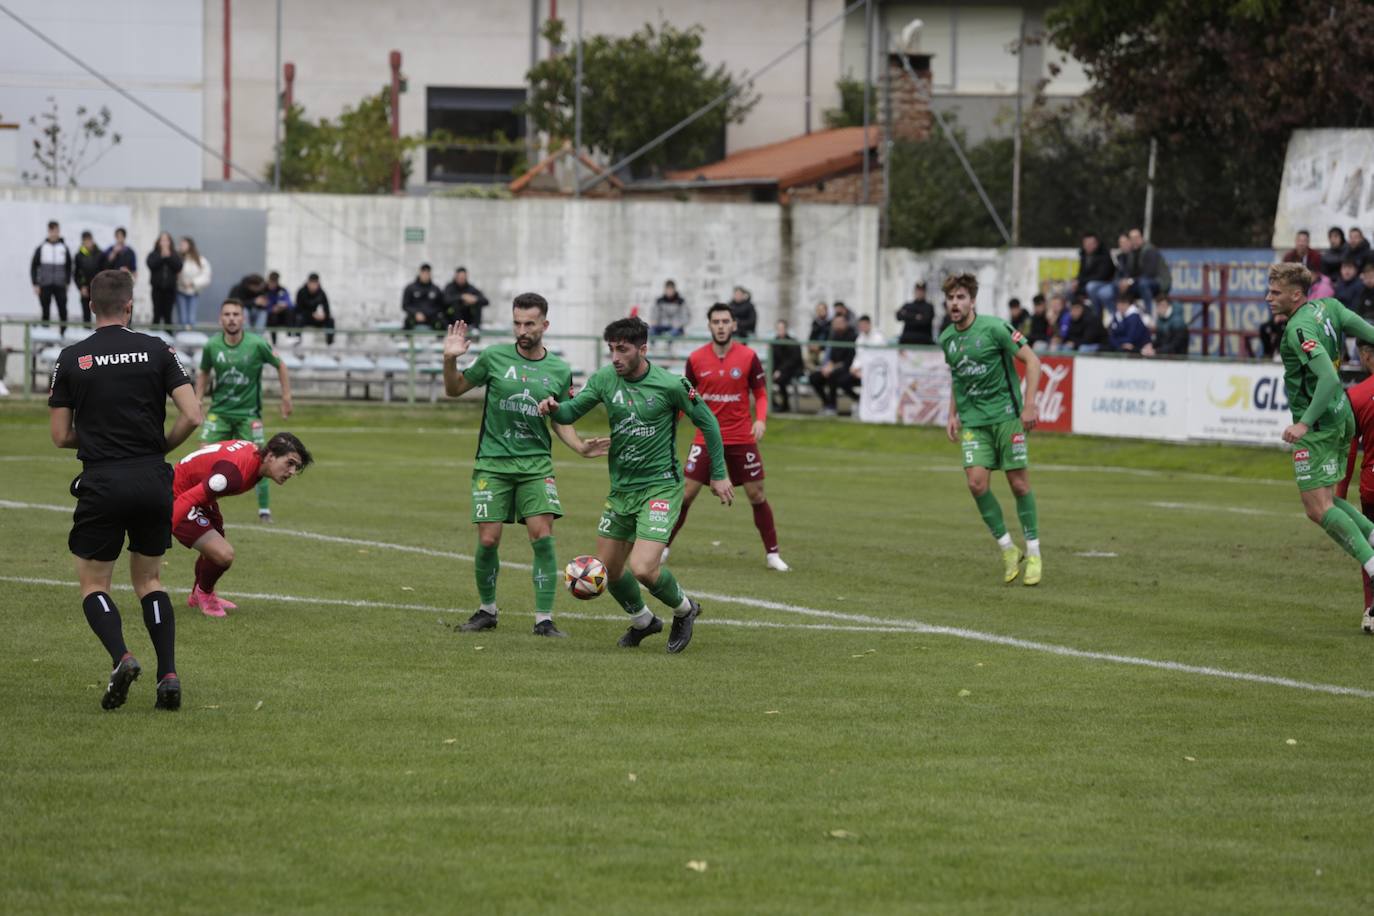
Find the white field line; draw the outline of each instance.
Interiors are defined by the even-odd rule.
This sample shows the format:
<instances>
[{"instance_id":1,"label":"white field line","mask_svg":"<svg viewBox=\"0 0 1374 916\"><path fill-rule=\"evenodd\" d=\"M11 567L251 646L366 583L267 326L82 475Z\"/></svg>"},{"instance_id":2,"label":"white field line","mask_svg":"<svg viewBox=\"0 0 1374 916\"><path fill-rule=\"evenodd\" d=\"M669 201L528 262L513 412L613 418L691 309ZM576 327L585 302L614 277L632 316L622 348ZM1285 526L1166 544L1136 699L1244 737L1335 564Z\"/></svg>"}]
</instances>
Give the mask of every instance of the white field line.
<instances>
[{"instance_id":1,"label":"white field line","mask_svg":"<svg viewBox=\"0 0 1374 916\"><path fill-rule=\"evenodd\" d=\"M75 503L65 506L32 503L0 499L0 508L9 509L24 509L42 511L50 511L68 513L72 513L75 508Z\"/></svg>"},{"instance_id":2,"label":"white field line","mask_svg":"<svg viewBox=\"0 0 1374 916\"><path fill-rule=\"evenodd\" d=\"M1287 517L1295 518L1304 517L1302 513L1294 511L1277 511L1251 508L1240 506L1222 506L1198 503L1159 501L1152 501L1145 504L1153 507L1172 510L1185 510L1215 512L1225 512L1235 514L1254 516Z\"/></svg>"},{"instance_id":3,"label":"white field line","mask_svg":"<svg viewBox=\"0 0 1374 916\"><path fill-rule=\"evenodd\" d=\"M1374 691L1212 667L1087 650L962 628L928 624L913 620L902 620L819 609L747 597L704 592L693 592L703 599L725 603L885 630L949 636L960 639L1020 649L1058 656L1268 685L1319 693L1374 699ZM236 531L275 534L467 561L473 561L470 555L421 547L278 528L242 527ZM502 566L528 570L531 565L503 561ZM328 599L328 603L360 607L342 599ZM270 601L275 596L235 593ZM307 602L317 600L307 598L284 598L280 600ZM16 577L0 577L0 581L27 581ZM51 579L33 584L66 584ZM412 609L439 610L425 606L412 606Z\"/></svg>"}]
</instances>

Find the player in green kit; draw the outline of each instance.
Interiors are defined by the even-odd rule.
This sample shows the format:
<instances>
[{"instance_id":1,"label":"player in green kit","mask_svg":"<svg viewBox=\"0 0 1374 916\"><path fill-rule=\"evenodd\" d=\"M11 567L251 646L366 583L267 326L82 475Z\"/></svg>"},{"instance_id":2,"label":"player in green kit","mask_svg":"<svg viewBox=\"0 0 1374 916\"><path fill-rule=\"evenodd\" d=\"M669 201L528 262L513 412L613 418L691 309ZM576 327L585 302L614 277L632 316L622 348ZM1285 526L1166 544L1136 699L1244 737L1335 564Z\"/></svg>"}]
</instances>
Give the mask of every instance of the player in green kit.
<instances>
[{"instance_id":1,"label":"player in green kit","mask_svg":"<svg viewBox=\"0 0 1374 916\"><path fill-rule=\"evenodd\" d=\"M443 368L446 394L456 398L471 389L486 386L483 415L472 479L472 522L477 526L478 538L474 568L481 606L459 629L478 631L497 627L496 583L499 571L499 544L504 524L524 522L534 554L535 636L565 637L551 619L559 574L553 535L553 521L562 515L552 461L550 432L539 410L539 402L547 397L571 393L571 367L541 343L548 328L548 302L539 294L527 293L515 297L512 310L515 343L485 347L472 365L460 373L456 360L468 352L467 325L460 321L451 326L445 339ZM554 431L567 446L587 458L606 455L610 439L581 440L570 427L554 423Z\"/></svg>"},{"instance_id":2,"label":"player in green kit","mask_svg":"<svg viewBox=\"0 0 1374 916\"><path fill-rule=\"evenodd\" d=\"M631 618L631 625L617 643L626 648L638 646L645 637L662 631L662 621L644 606L640 583L674 612L667 648L670 653L682 652L692 640L693 624L701 607L686 594L660 559L682 507L684 482L674 446L679 412L685 413L704 435L710 462L710 488L726 506L733 501L718 421L688 381L648 362L647 355L648 326L638 318L623 318L608 324L603 335L612 363L593 374L579 393L561 404L551 395L538 408L558 423L574 423L599 403L605 405L610 423L610 490L599 525L596 554L606 568L610 591Z\"/></svg>"},{"instance_id":3,"label":"player in green kit","mask_svg":"<svg viewBox=\"0 0 1374 916\"><path fill-rule=\"evenodd\" d=\"M1270 266L1266 299L1272 314L1289 317L1278 351L1283 362L1286 391L1294 423L1285 429L1281 438L1294 446L1292 457L1296 482L1307 517L1318 525L1374 577L1374 522L1370 522L1357 507L1334 495L1334 486L1341 480L1355 424L1353 412L1343 390L1337 370L1346 334L1374 344L1374 328L1334 298L1307 300L1314 276L1300 263L1281 263ZM1374 634L1374 610L1366 607L1361 626L1365 634Z\"/></svg>"},{"instance_id":4,"label":"player in green kit","mask_svg":"<svg viewBox=\"0 0 1374 916\"><path fill-rule=\"evenodd\" d=\"M951 370L952 390L946 435L961 446L967 484L983 519L1003 552L1005 583L1012 583L1020 573L1022 553L1008 533L999 501L989 490L991 471L1003 469L1015 498L1026 547L1023 585L1034 586L1041 582L1042 570L1036 502L1029 483L1027 434L1039 420L1034 396L1023 403L1021 386L1012 359L1017 359L1026 364L1026 392L1038 392L1040 362L1021 334L1001 319L975 314L978 280L968 273L949 276L942 285L951 322L940 335L938 343Z\"/></svg>"},{"instance_id":5,"label":"player in green kit","mask_svg":"<svg viewBox=\"0 0 1374 916\"><path fill-rule=\"evenodd\" d=\"M288 418L293 409L287 368L279 359L270 343L255 334L246 332L243 305L238 299L228 298L222 303L220 317L221 332L210 339L203 350L195 388L198 400L211 388L211 402L202 431L202 442L215 442L247 438L261 448L267 442L262 416L262 370L264 365L272 365L277 371L281 394L280 408L283 419ZM271 522L269 480L265 478L256 486L260 521Z\"/></svg>"}]
</instances>

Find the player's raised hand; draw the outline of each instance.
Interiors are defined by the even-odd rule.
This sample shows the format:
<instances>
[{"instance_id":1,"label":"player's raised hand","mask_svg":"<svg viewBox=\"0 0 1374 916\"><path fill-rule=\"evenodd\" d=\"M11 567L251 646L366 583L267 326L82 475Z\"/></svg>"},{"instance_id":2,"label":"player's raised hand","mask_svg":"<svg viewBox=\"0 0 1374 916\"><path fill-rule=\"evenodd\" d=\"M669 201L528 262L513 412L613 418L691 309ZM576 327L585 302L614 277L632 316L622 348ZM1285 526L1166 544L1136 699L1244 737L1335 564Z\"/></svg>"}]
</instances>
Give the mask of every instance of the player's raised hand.
<instances>
[{"instance_id":1,"label":"player's raised hand","mask_svg":"<svg viewBox=\"0 0 1374 916\"><path fill-rule=\"evenodd\" d=\"M581 451L582 456L588 458L595 458L604 456L609 452L611 441L609 437L594 437L583 440L583 447Z\"/></svg>"},{"instance_id":2,"label":"player's raised hand","mask_svg":"<svg viewBox=\"0 0 1374 916\"><path fill-rule=\"evenodd\" d=\"M951 411L946 429L948 439L952 442L957 442L961 427L961 423L957 413Z\"/></svg>"},{"instance_id":3,"label":"player's raised hand","mask_svg":"<svg viewBox=\"0 0 1374 916\"><path fill-rule=\"evenodd\" d=\"M466 354L470 348L471 342L467 337L467 323L461 320L449 326L444 342L443 354L445 358L458 358Z\"/></svg>"},{"instance_id":4,"label":"player's raised hand","mask_svg":"<svg viewBox=\"0 0 1374 916\"><path fill-rule=\"evenodd\" d=\"M728 479L710 480L710 489L720 500L722 504L728 506L732 505L734 497L733 487Z\"/></svg>"},{"instance_id":5,"label":"player's raised hand","mask_svg":"<svg viewBox=\"0 0 1374 916\"><path fill-rule=\"evenodd\" d=\"M766 422L759 420L755 420L752 425L752 432L753 436L756 441L761 441L764 437L766 429Z\"/></svg>"},{"instance_id":6,"label":"player's raised hand","mask_svg":"<svg viewBox=\"0 0 1374 916\"><path fill-rule=\"evenodd\" d=\"M1309 429L1307 425L1300 422L1289 426L1282 432L1282 438L1284 442L1292 444L1296 443L1308 433Z\"/></svg>"},{"instance_id":7,"label":"player's raised hand","mask_svg":"<svg viewBox=\"0 0 1374 916\"><path fill-rule=\"evenodd\" d=\"M553 412L560 404L555 397L549 396L538 403L538 411L541 416L546 416Z\"/></svg>"}]
</instances>

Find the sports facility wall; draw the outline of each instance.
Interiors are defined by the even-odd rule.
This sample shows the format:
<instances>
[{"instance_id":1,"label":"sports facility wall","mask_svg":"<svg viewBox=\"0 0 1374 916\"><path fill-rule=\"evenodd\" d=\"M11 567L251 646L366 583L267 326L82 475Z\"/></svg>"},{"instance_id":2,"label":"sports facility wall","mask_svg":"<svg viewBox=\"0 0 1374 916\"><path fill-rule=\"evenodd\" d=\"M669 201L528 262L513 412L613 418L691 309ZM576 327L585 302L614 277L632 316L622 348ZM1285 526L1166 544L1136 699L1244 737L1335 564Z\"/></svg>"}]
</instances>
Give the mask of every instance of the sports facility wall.
<instances>
[{"instance_id":1,"label":"sports facility wall","mask_svg":"<svg viewBox=\"0 0 1374 916\"><path fill-rule=\"evenodd\" d=\"M1219 441L1279 446L1281 431L1291 422L1281 367L1275 363L1210 360L1152 360L1135 358L1042 356L1042 376L1037 396L1043 428L1060 432L1171 441ZM859 415L867 422L943 425L947 422L951 380L941 352L932 348L873 351L865 355L865 387Z\"/></svg>"}]
</instances>

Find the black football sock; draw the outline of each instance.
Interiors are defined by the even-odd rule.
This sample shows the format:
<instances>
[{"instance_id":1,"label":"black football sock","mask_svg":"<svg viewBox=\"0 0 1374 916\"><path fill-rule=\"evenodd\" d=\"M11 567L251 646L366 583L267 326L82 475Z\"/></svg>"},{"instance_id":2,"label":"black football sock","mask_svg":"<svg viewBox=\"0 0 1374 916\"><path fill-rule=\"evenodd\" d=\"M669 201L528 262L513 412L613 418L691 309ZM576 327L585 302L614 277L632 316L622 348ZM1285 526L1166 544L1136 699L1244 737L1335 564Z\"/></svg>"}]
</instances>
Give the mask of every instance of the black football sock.
<instances>
[{"instance_id":1,"label":"black football sock","mask_svg":"<svg viewBox=\"0 0 1374 916\"><path fill-rule=\"evenodd\" d=\"M95 592L83 599L83 609L88 623L112 658L112 667L116 666L127 653L127 648L122 635L122 624L119 612L112 597L104 592Z\"/></svg>"},{"instance_id":2,"label":"black football sock","mask_svg":"<svg viewBox=\"0 0 1374 916\"><path fill-rule=\"evenodd\" d=\"M166 591L157 591L144 596L142 602L144 621L157 655L157 677L159 681L166 675L175 672L175 619L171 601Z\"/></svg>"}]
</instances>

